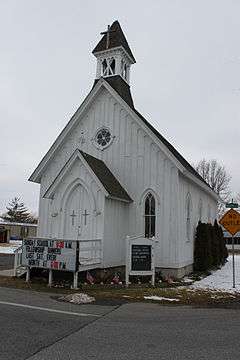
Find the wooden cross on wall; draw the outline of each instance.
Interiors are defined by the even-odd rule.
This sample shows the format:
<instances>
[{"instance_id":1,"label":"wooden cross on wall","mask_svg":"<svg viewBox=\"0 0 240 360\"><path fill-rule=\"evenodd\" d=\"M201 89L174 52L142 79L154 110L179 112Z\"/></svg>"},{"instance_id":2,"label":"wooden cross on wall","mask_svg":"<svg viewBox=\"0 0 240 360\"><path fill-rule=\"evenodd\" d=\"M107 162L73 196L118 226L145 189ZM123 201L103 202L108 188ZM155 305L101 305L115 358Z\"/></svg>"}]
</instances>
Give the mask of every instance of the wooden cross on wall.
<instances>
[{"instance_id":1,"label":"wooden cross on wall","mask_svg":"<svg viewBox=\"0 0 240 360\"><path fill-rule=\"evenodd\" d=\"M75 213L73 209L71 216L70 214L70 216L72 219L72 226L74 226L74 219L77 215Z\"/></svg>"},{"instance_id":2,"label":"wooden cross on wall","mask_svg":"<svg viewBox=\"0 0 240 360\"><path fill-rule=\"evenodd\" d=\"M86 223L87 217L87 216L91 214L88 214L86 209L85 209L84 213L81 215L84 216L84 225L86 225L87 221Z\"/></svg>"},{"instance_id":3,"label":"wooden cross on wall","mask_svg":"<svg viewBox=\"0 0 240 360\"><path fill-rule=\"evenodd\" d=\"M115 30L110 30L110 25L108 25L107 28L107 30L103 32L99 33L102 35L105 35L106 33L106 49L110 48L109 47L110 37L110 33L117 31Z\"/></svg>"}]
</instances>

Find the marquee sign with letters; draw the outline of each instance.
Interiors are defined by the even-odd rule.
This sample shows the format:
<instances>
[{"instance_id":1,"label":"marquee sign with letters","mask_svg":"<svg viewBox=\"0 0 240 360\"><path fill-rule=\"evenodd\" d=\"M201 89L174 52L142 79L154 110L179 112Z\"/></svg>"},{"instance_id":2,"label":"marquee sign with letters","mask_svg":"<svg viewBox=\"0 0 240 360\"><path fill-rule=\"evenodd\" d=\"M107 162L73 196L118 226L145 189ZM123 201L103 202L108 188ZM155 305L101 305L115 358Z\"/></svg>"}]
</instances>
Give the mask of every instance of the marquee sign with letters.
<instances>
[{"instance_id":1,"label":"marquee sign with letters","mask_svg":"<svg viewBox=\"0 0 240 360\"><path fill-rule=\"evenodd\" d=\"M22 253L22 266L50 269L55 270L71 271L76 272L76 264L77 242L71 241L66 241L51 239L32 238L28 238L23 240Z\"/></svg>"}]
</instances>

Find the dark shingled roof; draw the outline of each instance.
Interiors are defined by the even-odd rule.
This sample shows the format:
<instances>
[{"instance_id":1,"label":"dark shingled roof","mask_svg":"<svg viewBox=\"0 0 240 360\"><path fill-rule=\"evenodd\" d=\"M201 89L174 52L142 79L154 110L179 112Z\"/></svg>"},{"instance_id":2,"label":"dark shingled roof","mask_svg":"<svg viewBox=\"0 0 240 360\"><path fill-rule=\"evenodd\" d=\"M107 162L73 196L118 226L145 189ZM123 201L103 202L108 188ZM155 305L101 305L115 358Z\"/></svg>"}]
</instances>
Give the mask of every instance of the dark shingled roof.
<instances>
[{"instance_id":1,"label":"dark shingled roof","mask_svg":"<svg viewBox=\"0 0 240 360\"><path fill-rule=\"evenodd\" d=\"M193 175L200 180L210 188L210 187L199 174L184 158L158 131L135 109L132 98L130 90L130 86L125 82L121 76L118 75L104 78L105 81L109 83L109 84L121 97L131 108L136 114L146 125L159 139L169 150L180 163ZM98 80L95 80L94 87L95 85Z\"/></svg>"},{"instance_id":2,"label":"dark shingled roof","mask_svg":"<svg viewBox=\"0 0 240 360\"><path fill-rule=\"evenodd\" d=\"M79 150L82 155L88 164L100 181L104 187L111 197L115 198L129 202L132 202L132 200L128 194L106 165L103 161L92 156L80 150Z\"/></svg>"},{"instance_id":3,"label":"dark shingled roof","mask_svg":"<svg viewBox=\"0 0 240 360\"><path fill-rule=\"evenodd\" d=\"M136 61L129 46L124 34L118 21L114 21L110 28L110 30L109 37L109 45L108 49L115 48L121 46L124 48L133 60L135 63ZM92 52L93 54L102 51L106 50L107 40L107 36L105 33L104 35Z\"/></svg>"},{"instance_id":4,"label":"dark shingled roof","mask_svg":"<svg viewBox=\"0 0 240 360\"><path fill-rule=\"evenodd\" d=\"M115 76L105 77L104 76L104 80L109 83L109 84L123 99L130 107L134 109L133 99L132 98L130 90L130 86L123 79L120 75L113 75ZM96 79L93 86L94 87L100 79Z\"/></svg>"}]
</instances>

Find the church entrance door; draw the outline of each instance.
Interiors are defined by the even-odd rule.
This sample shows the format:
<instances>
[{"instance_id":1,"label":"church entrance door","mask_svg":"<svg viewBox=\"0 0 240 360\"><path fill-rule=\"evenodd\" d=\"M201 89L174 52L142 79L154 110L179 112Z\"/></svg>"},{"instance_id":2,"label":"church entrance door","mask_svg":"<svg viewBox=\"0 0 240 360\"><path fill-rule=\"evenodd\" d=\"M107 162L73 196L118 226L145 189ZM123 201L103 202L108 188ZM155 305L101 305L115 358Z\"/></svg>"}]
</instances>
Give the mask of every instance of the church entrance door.
<instances>
[{"instance_id":1,"label":"church entrance door","mask_svg":"<svg viewBox=\"0 0 240 360\"><path fill-rule=\"evenodd\" d=\"M75 239L73 240L82 239L90 239L92 218L89 197L88 193L82 185L78 184L72 191L69 195L68 199L66 203L65 216L65 234L64 238L67 239Z\"/></svg>"}]
</instances>

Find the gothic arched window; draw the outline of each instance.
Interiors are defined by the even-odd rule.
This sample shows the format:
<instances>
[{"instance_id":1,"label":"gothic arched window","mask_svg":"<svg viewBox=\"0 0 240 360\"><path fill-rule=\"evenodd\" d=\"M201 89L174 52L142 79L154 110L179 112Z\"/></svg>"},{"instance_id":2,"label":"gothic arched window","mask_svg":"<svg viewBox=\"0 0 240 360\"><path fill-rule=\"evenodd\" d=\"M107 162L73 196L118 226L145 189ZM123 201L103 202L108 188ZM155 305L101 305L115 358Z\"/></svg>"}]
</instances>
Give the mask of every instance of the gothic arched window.
<instances>
[{"instance_id":1,"label":"gothic arched window","mask_svg":"<svg viewBox=\"0 0 240 360\"><path fill-rule=\"evenodd\" d=\"M114 58L112 57L113 58L108 58L103 60L102 63L102 76L110 76L115 74L115 72L116 62Z\"/></svg>"},{"instance_id":2,"label":"gothic arched window","mask_svg":"<svg viewBox=\"0 0 240 360\"><path fill-rule=\"evenodd\" d=\"M121 74L122 76L126 81L127 77L127 66L125 62L123 61L125 60L121 60Z\"/></svg>"},{"instance_id":3,"label":"gothic arched window","mask_svg":"<svg viewBox=\"0 0 240 360\"><path fill-rule=\"evenodd\" d=\"M191 239L191 195L188 193L186 200L186 236L188 241L192 240Z\"/></svg>"},{"instance_id":4,"label":"gothic arched window","mask_svg":"<svg viewBox=\"0 0 240 360\"><path fill-rule=\"evenodd\" d=\"M151 238L155 236L155 229L156 217L155 200L154 196L150 193L148 193L145 200L145 212L144 216L145 220L145 237L147 238Z\"/></svg>"},{"instance_id":5,"label":"gothic arched window","mask_svg":"<svg viewBox=\"0 0 240 360\"><path fill-rule=\"evenodd\" d=\"M103 76L106 75L107 69L107 61L105 58L102 62L102 74Z\"/></svg>"},{"instance_id":6,"label":"gothic arched window","mask_svg":"<svg viewBox=\"0 0 240 360\"><path fill-rule=\"evenodd\" d=\"M202 209L203 205L202 200L201 198L199 201L199 210L198 208L199 214L198 213L199 216L199 221L202 221Z\"/></svg>"},{"instance_id":7,"label":"gothic arched window","mask_svg":"<svg viewBox=\"0 0 240 360\"><path fill-rule=\"evenodd\" d=\"M211 208L209 204L208 205L208 223L211 223Z\"/></svg>"},{"instance_id":8,"label":"gothic arched window","mask_svg":"<svg viewBox=\"0 0 240 360\"><path fill-rule=\"evenodd\" d=\"M116 63L114 58L113 57L110 61L111 74L109 75L114 75L115 73L115 63Z\"/></svg>"}]
</instances>

